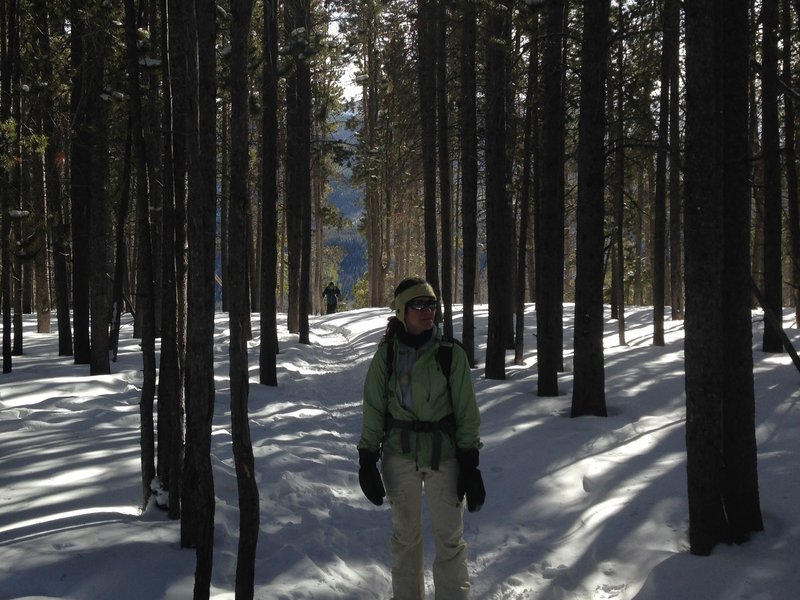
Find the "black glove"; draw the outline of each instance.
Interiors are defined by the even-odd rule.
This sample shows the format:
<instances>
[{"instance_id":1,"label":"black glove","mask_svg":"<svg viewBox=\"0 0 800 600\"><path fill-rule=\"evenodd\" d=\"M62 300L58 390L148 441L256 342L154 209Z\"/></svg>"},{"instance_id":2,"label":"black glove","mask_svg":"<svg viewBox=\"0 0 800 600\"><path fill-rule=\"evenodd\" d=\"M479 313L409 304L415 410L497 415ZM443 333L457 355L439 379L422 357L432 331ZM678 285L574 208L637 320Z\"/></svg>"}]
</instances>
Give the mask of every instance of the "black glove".
<instances>
[{"instance_id":1,"label":"black glove","mask_svg":"<svg viewBox=\"0 0 800 600\"><path fill-rule=\"evenodd\" d=\"M378 453L362 448L359 451L359 481L361 489L368 500L374 504L379 506L383 504L383 499L386 494L379 470L377 464L379 457Z\"/></svg>"},{"instance_id":2,"label":"black glove","mask_svg":"<svg viewBox=\"0 0 800 600\"><path fill-rule=\"evenodd\" d=\"M479 462L479 451L475 448L471 448L460 452L457 457L459 465L459 473L457 486L457 490L459 501L462 501L466 494L467 504L467 508L469 512L476 512L480 510L484 503L486 494L481 472L478 468Z\"/></svg>"}]
</instances>

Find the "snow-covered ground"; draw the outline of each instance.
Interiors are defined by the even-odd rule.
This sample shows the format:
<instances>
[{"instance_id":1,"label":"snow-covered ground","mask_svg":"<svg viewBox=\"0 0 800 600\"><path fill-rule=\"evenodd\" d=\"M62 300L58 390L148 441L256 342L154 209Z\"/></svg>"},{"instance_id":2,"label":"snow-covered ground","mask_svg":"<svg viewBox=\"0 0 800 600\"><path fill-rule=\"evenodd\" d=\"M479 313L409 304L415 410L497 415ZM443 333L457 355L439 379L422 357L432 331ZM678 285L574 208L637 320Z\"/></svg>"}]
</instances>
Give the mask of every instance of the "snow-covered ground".
<instances>
[{"instance_id":1,"label":"snow-covered ground","mask_svg":"<svg viewBox=\"0 0 800 600\"><path fill-rule=\"evenodd\" d=\"M666 347L652 347L649 307L627 310L627 346L618 346L615 321L608 321L606 344L606 397L610 417L570 419L571 373L561 375L559 398L536 397L534 306L527 307L526 366L508 368L506 381L485 381L481 367L473 372L482 415L482 470L488 494L483 511L465 516L474 599L623 600L796 599L800 576L800 375L786 355L766 355L758 351L762 324L754 313L754 347L761 502L766 529L743 546L720 547L708 558L688 554L684 431L683 324L667 321ZM184 600L192 596L195 552L179 549L179 525L154 508L140 512L139 425L138 408L141 358L128 321L119 357L110 376L89 377L87 368L57 355L56 334L35 334L35 317L26 317L25 354L14 358L13 373L0 375L0 599L59 598L79 600ZM273 389L257 383L258 319L251 348L250 420L261 499L261 524L256 571L256 598L267 600L312 599L387 599L390 595L389 547L390 508L374 506L362 497L357 481L356 444L360 429L361 388L366 369L390 311L365 309L311 318L312 345L300 345L285 331L285 316L280 316L279 386ZM218 314L215 346L217 393L212 444L217 502L212 598L233 599L238 516L230 433L226 314ZM479 358L485 344L486 306L478 307ZM566 307L565 343L572 346L571 305ZM797 346L800 335L787 312L784 325ZM429 569L433 545L426 539L426 560ZM432 581L427 575L428 598L433 598Z\"/></svg>"}]
</instances>

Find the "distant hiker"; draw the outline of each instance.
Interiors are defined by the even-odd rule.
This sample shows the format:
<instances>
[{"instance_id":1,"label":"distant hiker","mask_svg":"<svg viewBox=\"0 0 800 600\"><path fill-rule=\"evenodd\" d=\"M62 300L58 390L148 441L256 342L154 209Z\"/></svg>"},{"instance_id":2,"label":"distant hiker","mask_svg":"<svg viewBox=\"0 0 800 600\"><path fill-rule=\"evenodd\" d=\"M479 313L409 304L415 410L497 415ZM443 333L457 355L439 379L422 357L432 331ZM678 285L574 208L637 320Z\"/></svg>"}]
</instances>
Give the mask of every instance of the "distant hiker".
<instances>
[{"instance_id":1,"label":"distant hiker","mask_svg":"<svg viewBox=\"0 0 800 600\"><path fill-rule=\"evenodd\" d=\"M411 278L403 281L396 287L392 307L395 311L368 369L363 394L363 424L359 444L359 480L362 491L373 504L382 505L386 495L392 508L393 531L391 542L393 599L398 600L422 600L424 596L423 539L421 528L423 487L427 500L436 551L433 567L435 598L450 600L465 600L469 597L468 557L463 532L464 497L470 513L479 510L485 501L485 490L478 466L481 443L479 435L480 418L467 357L461 346L443 338L435 320L438 305L433 287L423 279ZM377 464L382 459L382 477Z\"/></svg>"},{"instance_id":2,"label":"distant hiker","mask_svg":"<svg viewBox=\"0 0 800 600\"><path fill-rule=\"evenodd\" d=\"M323 291L322 296L326 299L327 309L327 314L331 314L336 313L338 301L341 297L341 293L339 287L332 282L331 281Z\"/></svg>"}]
</instances>

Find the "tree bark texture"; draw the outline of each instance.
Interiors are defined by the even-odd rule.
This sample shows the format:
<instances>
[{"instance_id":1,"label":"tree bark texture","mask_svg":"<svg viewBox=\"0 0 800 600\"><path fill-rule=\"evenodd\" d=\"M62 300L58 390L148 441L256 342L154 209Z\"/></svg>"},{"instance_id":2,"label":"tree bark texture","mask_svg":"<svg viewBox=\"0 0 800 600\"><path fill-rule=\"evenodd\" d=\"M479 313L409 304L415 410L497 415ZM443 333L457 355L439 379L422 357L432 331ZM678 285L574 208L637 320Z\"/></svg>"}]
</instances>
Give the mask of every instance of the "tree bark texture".
<instances>
[{"instance_id":1,"label":"tree bark texture","mask_svg":"<svg viewBox=\"0 0 800 600\"><path fill-rule=\"evenodd\" d=\"M74 363L79 364L88 364L90 359L89 316L89 252L89 174L91 170L90 139L87 132L88 124L87 87L89 82L88 69L89 58L85 58L84 41L88 35L89 27L82 9L84 3L80 0L71 0L71 64L73 71L71 94L71 116L73 127L71 132L70 163L71 176L70 181L72 252L72 296Z\"/></svg>"},{"instance_id":2,"label":"tree bark texture","mask_svg":"<svg viewBox=\"0 0 800 600\"><path fill-rule=\"evenodd\" d=\"M764 183L764 294L767 306L778 315L782 315L782 228L781 224L782 216L780 148L778 110L778 62L777 57L778 11L777 0L763 0L761 10L762 32L761 102L762 110L762 120L761 124ZM763 352L782 352L782 346L780 338L772 328L765 328L762 343Z\"/></svg>"},{"instance_id":3,"label":"tree bark texture","mask_svg":"<svg viewBox=\"0 0 800 600\"><path fill-rule=\"evenodd\" d=\"M462 28L462 43L460 95L461 107L460 111L461 157L461 180L463 244L463 313L462 340L471 366L475 366L475 324L474 315L477 251L477 221L478 165L476 82L475 62L476 58L477 20L477 11L474 3L465 3Z\"/></svg>"},{"instance_id":4,"label":"tree bark texture","mask_svg":"<svg viewBox=\"0 0 800 600\"><path fill-rule=\"evenodd\" d=\"M0 217L2 224L2 237L0 241L2 245L2 271L0 277L0 284L2 296L3 341L3 373L8 373L12 371L13 358L12 345L12 275L13 269L11 247L11 222L12 192L8 170L0 168L0 197L2 201L2 213ZM5 39L1 47L0 67L0 117L4 122L9 120L11 116L11 63L14 54L8 50L14 45ZM15 12L15 3L8 7L12 19ZM4 35L11 30L6 24L12 20L2 24ZM4 9L0 14L0 18L9 18Z\"/></svg>"},{"instance_id":5,"label":"tree bark texture","mask_svg":"<svg viewBox=\"0 0 800 600\"><path fill-rule=\"evenodd\" d=\"M680 77L680 0L666 0L664 34L669 43L669 83L670 87L669 148L669 252L671 320L684 320L683 262L682 218L681 201L681 158Z\"/></svg>"},{"instance_id":6,"label":"tree bark texture","mask_svg":"<svg viewBox=\"0 0 800 600\"><path fill-rule=\"evenodd\" d=\"M514 364L520 366L524 364L524 348L526 271L530 223L532 174L535 139L534 134L536 115L535 93L538 83L538 44L531 44L528 53L526 100L523 127L523 158L519 212L520 216L517 255L517 263L515 305Z\"/></svg>"},{"instance_id":7,"label":"tree bark texture","mask_svg":"<svg viewBox=\"0 0 800 600\"><path fill-rule=\"evenodd\" d=\"M177 208L185 202L185 155L180 146L185 143L185 109L177 108L183 97L179 86L185 84L185 70L177 64L176 55L180 55L180 37L175 27L168 26L173 18L177 21L172 0L159 0L162 19L159 31L161 38L161 55L164 72L162 87L163 177L161 259L161 327L160 362L157 395L158 400L157 447L157 473L162 489L168 492L168 513L171 519L180 518L181 502L181 485L183 454L184 404L183 388L184 344L178 341L185 339L185 310L180 306L185 294L184 268L179 268L183 255L183 245L178 245L177 240L183 240L183 212Z\"/></svg>"},{"instance_id":8,"label":"tree bark texture","mask_svg":"<svg viewBox=\"0 0 800 600\"><path fill-rule=\"evenodd\" d=\"M585 0L584 5L584 24L581 56L582 64L578 159L577 255L574 343L574 382L571 413L573 417L587 415L606 416L603 337L604 333L604 256L605 176L605 92L608 61L610 0Z\"/></svg>"},{"instance_id":9,"label":"tree bark texture","mask_svg":"<svg viewBox=\"0 0 800 600\"><path fill-rule=\"evenodd\" d=\"M615 142L614 159L614 172L613 211L614 225L612 261L612 317L617 319L618 340L620 345L626 345L625 324L626 290L625 247L624 241L625 237L625 164L626 160L625 143L625 79L624 12L621 6L618 10L618 21L619 39L617 45L616 61L617 67L615 91L615 104L614 111L616 122L614 137Z\"/></svg>"},{"instance_id":10,"label":"tree bark texture","mask_svg":"<svg viewBox=\"0 0 800 600\"><path fill-rule=\"evenodd\" d=\"M215 46L216 8L211 0L198 0L196 4L184 3L187 56L187 124L188 176L187 239L189 251L188 258L186 384L186 440L183 484L182 545L196 548L196 559L194 600L209 598L213 555L215 502L213 474L210 458L211 424L213 420L215 395L213 373L215 232L216 228L216 93Z\"/></svg>"},{"instance_id":11,"label":"tree bark texture","mask_svg":"<svg viewBox=\"0 0 800 600\"><path fill-rule=\"evenodd\" d=\"M255 468L248 416L249 386L248 349L250 310L247 270L248 238L244 235L232 235L229 241L230 260L228 274L230 312L229 316L231 336L230 347L231 414L233 449L239 499L239 537L235 587L236 597L244 600L253 598L256 548L259 530L259 496L255 476ZM249 53L248 37L253 7L253 0L234 0L232 4L231 61L231 185L229 221L232 231L241 232L248 226L249 196L247 177L249 170L249 109L247 65Z\"/></svg>"},{"instance_id":12,"label":"tree bark texture","mask_svg":"<svg viewBox=\"0 0 800 600\"><path fill-rule=\"evenodd\" d=\"M717 543L728 540L723 500L723 483L724 451L722 443L723 391L722 255L723 239L722 231L721 130L718 113L721 81L718 58L718 0L697 0L686 6L686 164L684 210L684 226L686 250L685 281L686 293L685 349L687 470L690 532L690 549L693 554L708 555Z\"/></svg>"},{"instance_id":13,"label":"tree bark texture","mask_svg":"<svg viewBox=\"0 0 800 600\"><path fill-rule=\"evenodd\" d=\"M553 0L546 5L547 33L543 58L543 116L542 181L537 213L536 266L537 341L538 371L537 394L541 396L558 396L558 371L562 368L563 328L564 226L564 113L562 48L564 43L565 11L565 0Z\"/></svg>"},{"instance_id":14,"label":"tree bark texture","mask_svg":"<svg viewBox=\"0 0 800 600\"><path fill-rule=\"evenodd\" d=\"M448 0L438 0L436 20L437 28L436 55L437 55L436 76L437 95L436 100L438 148L438 163L441 224L441 290L443 325L445 335L453 338L452 304L453 300L453 267L451 206L452 202L451 191L451 176L449 139L448 94L447 26Z\"/></svg>"},{"instance_id":15,"label":"tree bark texture","mask_svg":"<svg viewBox=\"0 0 800 600\"><path fill-rule=\"evenodd\" d=\"M423 182L425 246L425 278L438 293L440 289L439 278L439 261L436 200L436 93L436 64L438 58L436 52L436 35L437 27L435 7L436 0L418 0L418 7L419 85L422 166Z\"/></svg>"},{"instance_id":16,"label":"tree bark texture","mask_svg":"<svg viewBox=\"0 0 800 600\"><path fill-rule=\"evenodd\" d=\"M653 324L654 328L653 341L654 346L664 346L664 321L666 294L666 236L667 162L669 146L670 87L669 83L671 52L670 44L671 40L667 27L666 10L666 2L663 10L660 73L660 84L656 157L656 172L653 226L653 283L652 287L653 299Z\"/></svg>"},{"instance_id":17,"label":"tree bark texture","mask_svg":"<svg viewBox=\"0 0 800 600\"><path fill-rule=\"evenodd\" d=\"M509 236L513 230L511 224L511 205L507 181L507 117L506 92L508 84L507 59L510 25L509 16L510 8L507 4L501 4L508 10L491 10L487 17L487 28L486 65L487 69L486 90L486 211L488 314L488 326L485 376L489 379L505 379L505 356L506 346L505 325L513 299L512 283L513 247Z\"/></svg>"},{"instance_id":18,"label":"tree bark texture","mask_svg":"<svg viewBox=\"0 0 800 600\"><path fill-rule=\"evenodd\" d=\"M784 123L783 132L786 178L791 269L790 282L793 290L790 303L794 308L796 322L800 323L800 189L798 188L797 153L796 103L800 98L784 92ZM789 0L781 0L782 15L781 26L781 36L783 41L782 72L781 76L784 84L791 89L797 89L797 78L793 76L793 57L797 47L792 45L793 26L792 11Z\"/></svg>"},{"instance_id":19,"label":"tree bark texture","mask_svg":"<svg viewBox=\"0 0 800 600\"><path fill-rule=\"evenodd\" d=\"M154 272L149 214L149 185L145 141L142 126L142 103L139 76L139 59L137 47L137 15L134 0L125 0L125 34L127 53L127 66L129 82L130 116L130 130L133 143L133 160L135 171L136 195L136 224L138 244L137 265L137 314L140 319L142 336L141 340L143 367L143 380L140 403L141 428L140 433L143 507L147 506L155 473L155 439L154 406L156 385L155 328L155 314L153 288Z\"/></svg>"},{"instance_id":20,"label":"tree bark texture","mask_svg":"<svg viewBox=\"0 0 800 600\"><path fill-rule=\"evenodd\" d=\"M262 119L262 142L263 146L262 179L262 244L261 275L262 287L260 312L261 338L259 360L260 383L267 385L277 386L276 364L278 348L276 311L277 313L277 236L278 222L277 215L278 187L277 183L278 169L278 95L277 85L278 57L277 0L266 0L264 7L263 42L265 53L262 83L263 87L264 111Z\"/></svg>"},{"instance_id":21,"label":"tree bark texture","mask_svg":"<svg viewBox=\"0 0 800 600\"><path fill-rule=\"evenodd\" d=\"M747 0L726 1L722 24L723 50L721 67L723 71L722 105L724 136L722 192L725 203L723 214L724 235L723 300L723 346L725 350L722 440L724 455L724 505L731 536L736 543L744 542L752 532L763 530L758 487L754 384L753 378L750 253L751 209L748 170L749 154L748 131L749 41Z\"/></svg>"}]
</instances>

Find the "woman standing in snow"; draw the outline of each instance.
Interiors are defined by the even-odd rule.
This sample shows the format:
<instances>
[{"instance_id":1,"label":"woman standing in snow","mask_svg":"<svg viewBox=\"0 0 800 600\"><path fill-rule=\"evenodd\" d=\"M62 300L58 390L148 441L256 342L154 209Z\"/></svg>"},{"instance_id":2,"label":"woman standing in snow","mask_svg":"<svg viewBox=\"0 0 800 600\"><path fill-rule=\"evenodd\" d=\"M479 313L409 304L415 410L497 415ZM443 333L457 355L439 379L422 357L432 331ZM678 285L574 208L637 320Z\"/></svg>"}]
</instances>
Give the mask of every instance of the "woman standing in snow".
<instances>
[{"instance_id":1,"label":"woman standing in snow","mask_svg":"<svg viewBox=\"0 0 800 600\"><path fill-rule=\"evenodd\" d=\"M423 540L421 531L423 488L427 499L436 550L433 571L436 598L442 600L466 600L469 595L466 543L463 538L463 499L470 512L479 510L485 499L484 485L478 468L480 443L479 430L480 418L466 354L459 345L443 339L434 319L438 305L433 288L423 279L412 278L402 281L395 289L393 307L395 311L370 365L364 386L362 434L359 443L359 481L365 496L376 505L381 505L386 495L392 508L393 533L391 539L393 596L395 600L422 600L424 596ZM382 458L383 480L376 464Z\"/></svg>"}]
</instances>

